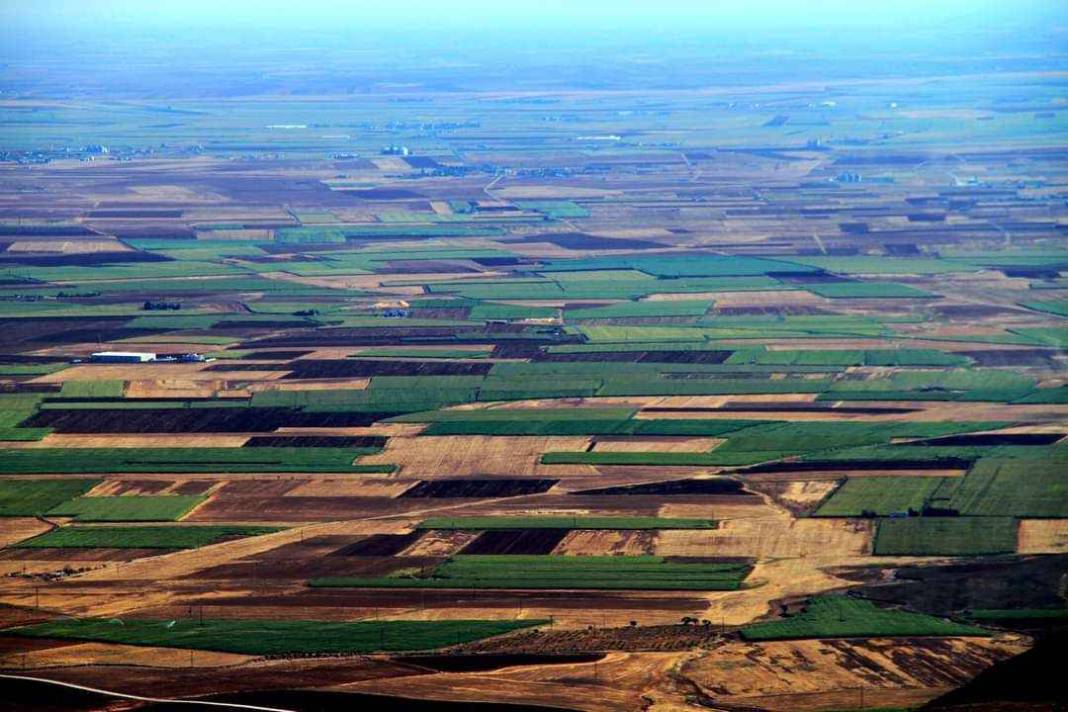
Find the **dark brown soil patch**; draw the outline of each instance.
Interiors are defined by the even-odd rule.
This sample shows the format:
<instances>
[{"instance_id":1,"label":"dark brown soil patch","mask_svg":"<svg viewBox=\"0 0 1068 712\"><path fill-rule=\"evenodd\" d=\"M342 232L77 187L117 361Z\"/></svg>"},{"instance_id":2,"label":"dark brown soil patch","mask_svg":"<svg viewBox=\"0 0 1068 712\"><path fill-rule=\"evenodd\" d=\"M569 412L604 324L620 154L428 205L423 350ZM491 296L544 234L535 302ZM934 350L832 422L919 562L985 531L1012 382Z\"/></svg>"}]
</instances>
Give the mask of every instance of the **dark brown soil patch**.
<instances>
[{"instance_id":1,"label":"dark brown soil patch","mask_svg":"<svg viewBox=\"0 0 1068 712\"><path fill-rule=\"evenodd\" d=\"M614 238L600 236L579 232L567 232L565 233L547 233L528 235L516 240L507 240L507 242L538 243L551 243L566 249L579 250L635 250L665 248L666 244L647 240Z\"/></svg>"},{"instance_id":2,"label":"dark brown soil patch","mask_svg":"<svg viewBox=\"0 0 1068 712\"><path fill-rule=\"evenodd\" d=\"M713 479L694 479L674 480L661 482L586 490L574 493L582 495L698 495L728 495L744 493L744 488L741 482L728 478L715 478Z\"/></svg>"},{"instance_id":3,"label":"dark brown soil patch","mask_svg":"<svg viewBox=\"0 0 1068 712\"><path fill-rule=\"evenodd\" d=\"M304 350L285 350L281 351L254 351L241 356L242 360L274 360L287 361L301 357L312 353L312 351Z\"/></svg>"},{"instance_id":4,"label":"dark brown soil patch","mask_svg":"<svg viewBox=\"0 0 1068 712\"><path fill-rule=\"evenodd\" d=\"M863 597L937 615L943 615L974 609L998 609L1063 607L1064 602L1059 592L1068 564L1068 555L987 557L951 564L899 567L892 580L865 586L858 591Z\"/></svg>"},{"instance_id":5,"label":"dark brown soil patch","mask_svg":"<svg viewBox=\"0 0 1068 712\"><path fill-rule=\"evenodd\" d=\"M216 408L102 409L56 409L40 411L23 422L23 427L49 427L59 433L200 433L223 432L269 432L281 427L362 427L397 414L349 411L335 412L307 412L294 408Z\"/></svg>"},{"instance_id":6,"label":"dark brown soil patch","mask_svg":"<svg viewBox=\"0 0 1068 712\"><path fill-rule=\"evenodd\" d=\"M1050 349L1004 349L1002 350L981 350L956 352L960 355L970 358L980 367L1020 367L1061 368L1055 357L1061 352Z\"/></svg>"},{"instance_id":7,"label":"dark brown soil patch","mask_svg":"<svg viewBox=\"0 0 1068 712\"><path fill-rule=\"evenodd\" d=\"M320 378L356 378L380 376L416 376L485 375L489 372L493 364L485 363L426 361L381 360L369 359L319 360L307 359L293 362L288 367L292 371L284 378L291 379ZM207 370L216 370L213 366Z\"/></svg>"},{"instance_id":8,"label":"dark brown soil patch","mask_svg":"<svg viewBox=\"0 0 1068 712\"><path fill-rule=\"evenodd\" d=\"M517 479L499 478L497 479L450 479L426 481L420 482L400 495L403 498L464 498L509 497L541 493L547 491L560 481L556 479Z\"/></svg>"},{"instance_id":9,"label":"dark brown soil patch","mask_svg":"<svg viewBox=\"0 0 1068 712\"><path fill-rule=\"evenodd\" d=\"M376 436L256 436L249 439L243 446L247 448L252 447L321 447L344 448L383 448L388 441L388 437Z\"/></svg>"},{"instance_id":10,"label":"dark brown soil patch","mask_svg":"<svg viewBox=\"0 0 1068 712\"><path fill-rule=\"evenodd\" d=\"M776 473L787 472L809 472L867 470L889 471L894 470L906 471L925 470L962 470L970 468L973 461L968 459L952 457L918 460L906 460L902 459L888 460L817 460L793 462L779 462L756 465L737 470L736 474Z\"/></svg>"},{"instance_id":11,"label":"dark brown soil patch","mask_svg":"<svg viewBox=\"0 0 1068 712\"><path fill-rule=\"evenodd\" d=\"M1046 446L1053 445L1064 437L1064 433L995 433L991 434L969 434L948 436L916 441L910 441L908 445L929 446L960 446L964 447L983 446Z\"/></svg>"},{"instance_id":12,"label":"dark brown soil patch","mask_svg":"<svg viewBox=\"0 0 1068 712\"><path fill-rule=\"evenodd\" d=\"M1024 703L1042 705L1033 709L1068 710L1068 685L1064 684L1064 662L1068 647L1068 632L1061 632L1041 640L1029 651L999 663L981 672L969 683L925 705L922 710L994 710L1017 709L1012 703Z\"/></svg>"},{"instance_id":13,"label":"dark brown soil patch","mask_svg":"<svg viewBox=\"0 0 1068 712\"><path fill-rule=\"evenodd\" d=\"M417 530L404 534L376 534L344 546L331 552L330 556L394 556L400 553L416 542L426 534L426 530Z\"/></svg>"},{"instance_id":14,"label":"dark brown soil patch","mask_svg":"<svg viewBox=\"0 0 1068 712\"><path fill-rule=\"evenodd\" d=\"M108 218L120 218L124 219L131 218L174 219L181 218L183 213L181 210L125 209L101 209L92 211L86 216L93 219Z\"/></svg>"},{"instance_id":15,"label":"dark brown soil patch","mask_svg":"<svg viewBox=\"0 0 1068 712\"><path fill-rule=\"evenodd\" d=\"M724 350L702 350L700 351L625 351L578 353L540 353L535 360L550 362L623 362L720 364L727 360L735 352Z\"/></svg>"},{"instance_id":16,"label":"dark brown soil patch","mask_svg":"<svg viewBox=\"0 0 1068 712\"><path fill-rule=\"evenodd\" d=\"M569 532L569 529L517 529L515 530L492 530L483 532L459 553L467 555L473 554L496 555L533 555L550 554Z\"/></svg>"}]
</instances>

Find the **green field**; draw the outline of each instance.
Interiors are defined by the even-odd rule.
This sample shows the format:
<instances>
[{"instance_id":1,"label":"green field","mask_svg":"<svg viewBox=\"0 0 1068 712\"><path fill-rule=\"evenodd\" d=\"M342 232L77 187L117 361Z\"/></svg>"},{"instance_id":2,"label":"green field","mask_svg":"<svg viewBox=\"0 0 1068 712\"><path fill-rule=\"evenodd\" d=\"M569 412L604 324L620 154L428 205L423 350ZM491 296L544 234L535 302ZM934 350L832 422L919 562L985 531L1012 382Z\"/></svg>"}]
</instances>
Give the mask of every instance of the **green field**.
<instances>
[{"instance_id":1,"label":"green field","mask_svg":"<svg viewBox=\"0 0 1068 712\"><path fill-rule=\"evenodd\" d=\"M800 264L808 265L839 274L912 274L923 275L955 272L978 271L978 266L958 261L929 258L895 258L884 256L866 256L823 256L813 257L805 256L791 257L791 261Z\"/></svg>"},{"instance_id":2,"label":"green field","mask_svg":"<svg viewBox=\"0 0 1068 712\"><path fill-rule=\"evenodd\" d=\"M968 366L969 360L965 357L934 350L914 349L844 350L773 350L756 349L736 351L725 363L733 365L740 364L791 366L819 366L838 367L861 366Z\"/></svg>"},{"instance_id":3,"label":"green field","mask_svg":"<svg viewBox=\"0 0 1068 712\"><path fill-rule=\"evenodd\" d=\"M1036 301L1021 303L1021 306L1038 311L1064 317L1068 317L1068 301Z\"/></svg>"},{"instance_id":4,"label":"green field","mask_svg":"<svg viewBox=\"0 0 1068 712\"><path fill-rule=\"evenodd\" d=\"M96 641L133 645L203 650L267 656L296 654L317 655L427 650L464 643L546 623L540 620L495 621L487 620L385 621L340 622L305 620L204 620L158 620L83 619L57 621L19 628L7 628L4 635Z\"/></svg>"},{"instance_id":5,"label":"green field","mask_svg":"<svg viewBox=\"0 0 1068 712\"><path fill-rule=\"evenodd\" d=\"M97 479L0 479L0 516L39 516L68 501L80 497L102 481Z\"/></svg>"},{"instance_id":6,"label":"green field","mask_svg":"<svg viewBox=\"0 0 1068 712\"><path fill-rule=\"evenodd\" d=\"M99 381L64 381L59 394L60 398L122 398L124 391L124 382L120 380L101 380Z\"/></svg>"},{"instance_id":7,"label":"green field","mask_svg":"<svg viewBox=\"0 0 1068 712\"><path fill-rule=\"evenodd\" d=\"M806 289L818 295L832 299L906 298L934 298L939 296L904 284L891 283L856 282L839 282L806 286Z\"/></svg>"},{"instance_id":8,"label":"green field","mask_svg":"<svg viewBox=\"0 0 1068 712\"><path fill-rule=\"evenodd\" d=\"M40 440L51 432L51 428L23 428L19 426L25 419L33 415L39 407L41 402L41 395L28 393L5 393L0 395L0 441L27 441Z\"/></svg>"},{"instance_id":9,"label":"green field","mask_svg":"<svg viewBox=\"0 0 1068 712\"><path fill-rule=\"evenodd\" d=\"M986 368L947 370L902 370L893 372L883 377L855 380L840 379L819 398L822 400L952 400L1010 402L1025 397L1035 390L1035 380L1027 374L1014 371Z\"/></svg>"},{"instance_id":10,"label":"green field","mask_svg":"<svg viewBox=\"0 0 1068 712\"><path fill-rule=\"evenodd\" d=\"M1027 461L988 459L978 461L964 478L954 478L943 483L932 499L933 504L957 510L963 515L989 517L1010 516L1024 518L1068 518L1068 479L1063 456L1055 458L1048 452L1039 454L1041 459ZM1064 452L1063 448L1055 447L1059 452Z\"/></svg>"},{"instance_id":11,"label":"green field","mask_svg":"<svg viewBox=\"0 0 1068 712\"><path fill-rule=\"evenodd\" d=\"M207 498L199 495L133 495L123 496L77 497L54 507L47 512L50 516L72 517L81 522L102 522L177 521Z\"/></svg>"},{"instance_id":12,"label":"green field","mask_svg":"<svg viewBox=\"0 0 1068 712\"><path fill-rule=\"evenodd\" d=\"M0 376L5 377L30 376L36 376L54 373L67 368L68 364L62 363L43 363L39 364L0 364Z\"/></svg>"},{"instance_id":13,"label":"green field","mask_svg":"<svg viewBox=\"0 0 1068 712\"><path fill-rule=\"evenodd\" d=\"M312 587L397 588L564 589L597 590L737 590L752 568L746 563L694 563L654 556L457 555L419 577L413 574L377 578L331 577L310 580Z\"/></svg>"},{"instance_id":14,"label":"green field","mask_svg":"<svg viewBox=\"0 0 1068 712\"><path fill-rule=\"evenodd\" d=\"M469 423L488 422L511 422L535 419L550 422L598 420L613 421L627 420L637 412L637 408L546 408L482 408L470 410L448 410L413 413L392 418L390 422L430 422L434 423L449 422Z\"/></svg>"},{"instance_id":15,"label":"green field","mask_svg":"<svg viewBox=\"0 0 1068 712\"><path fill-rule=\"evenodd\" d=\"M885 519L879 521L874 542L874 554L892 556L971 556L1015 553L1017 543L1017 520L1010 517L912 517L900 519Z\"/></svg>"},{"instance_id":16,"label":"green field","mask_svg":"<svg viewBox=\"0 0 1068 712\"><path fill-rule=\"evenodd\" d=\"M896 512L906 512L910 509L919 512L946 478L936 477L911 477L865 477L848 479L816 510L816 516L846 517L858 517L865 511L884 516Z\"/></svg>"},{"instance_id":17,"label":"green field","mask_svg":"<svg viewBox=\"0 0 1068 712\"><path fill-rule=\"evenodd\" d=\"M530 436L553 435L576 435L717 436L736 431L753 424L756 421L708 420L617 420L594 418L583 420L569 418L564 420L525 419L505 420L449 420L432 423L424 433L428 435L525 435ZM603 455L619 453L586 453L592 455Z\"/></svg>"},{"instance_id":18,"label":"green field","mask_svg":"<svg viewBox=\"0 0 1068 712\"><path fill-rule=\"evenodd\" d=\"M988 636L990 632L978 627L965 625L923 614L879 608L869 601L841 596L822 596L809 599L803 611L779 620L752 624L743 628L741 632L743 638L752 641L760 641L817 638L881 637L912 636Z\"/></svg>"},{"instance_id":19,"label":"green field","mask_svg":"<svg viewBox=\"0 0 1068 712\"><path fill-rule=\"evenodd\" d=\"M586 432L596 434L697 435L726 437L727 442L707 452L551 452L543 455L542 462L548 464L653 465L706 466L743 466L798 456L817 458L845 456L892 460L899 451L888 445L881 451L866 453L863 446L884 446L895 438L923 438L988 429L997 425L990 423L959 423L941 422L885 423L818 421L732 421L728 420L676 421L632 420L609 429L596 430L592 424ZM930 457L943 455L925 447L923 454ZM438 428L436 423L433 432L448 432L446 427ZM520 424L515 429L532 426ZM568 434L581 434L573 430ZM472 429L465 425L463 431Z\"/></svg>"},{"instance_id":20,"label":"green field","mask_svg":"<svg viewBox=\"0 0 1068 712\"><path fill-rule=\"evenodd\" d=\"M381 347L361 350L358 356L363 357L423 358L474 359L487 357L491 349L462 349L407 347Z\"/></svg>"},{"instance_id":21,"label":"green field","mask_svg":"<svg viewBox=\"0 0 1068 712\"><path fill-rule=\"evenodd\" d=\"M194 549L228 539L255 536L283 530L275 527L227 525L211 526L127 526L119 527L97 526L71 526L59 528L16 544L14 548L111 548L134 549Z\"/></svg>"},{"instance_id":22,"label":"green field","mask_svg":"<svg viewBox=\"0 0 1068 712\"><path fill-rule=\"evenodd\" d=\"M1068 606L1059 608L1029 608L1007 609L978 609L967 611L968 618L978 621L1017 620L1037 620L1044 619L1053 620L1068 619Z\"/></svg>"},{"instance_id":23,"label":"green field","mask_svg":"<svg viewBox=\"0 0 1068 712\"><path fill-rule=\"evenodd\" d=\"M461 517L434 517L424 520L417 527L421 529L456 530L539 529L628 530L714 529L718 525L714 519L689 519L634 516L576 516L572 517L556 516L463 516Z\"/></svg>"},{"instance_id":24,"label":"green field","mask_svg":"<svg viewBox=\"0 0 1068 712\"><path fill-rule=\"evenodd\" d=\"M544 319L558 317L559 309L549 307L527 306L489 302L482 302L474 305L470 310L468 319L475 321L498 320Z\"/></svg>"},{"instance_id":25,"label":"green field","mask_svg":"<svg viewBox=\"0 0 1068 712\"><path fill-rule=\"evenodd\" d=\"M515 205L522 210L533 211L543 213L548 219L572 219L589 217L589 211L572 201L564 200L527 200L523 201L516 201Z\"/></svg>"},{"instance_id":26,"label":"green field","mask_svg":"<svg viewBox=\"0 0 1068 712\"><path fill-rule=\"evenodd\" d=\"M646 301L626 302L597 307L569 309L564 312L565 321L570 322L608 319L651 318L669 317L674 318L701 317L711 308L712 302L708 300Z\"/></svg>"},{"instance_id":27,"label":"green field","mask_svg":"<svg viewBox=\"0 0 1068 712\"><path fill-rule=\"evenodd\" d=\"M0 474L67 473L180 473L297 472L392 473L393 466L353 464L353 459L364 451L348 448L273 448L147 448L143 449L105 448L45 448L0 450Z\"/></svg>"},{"instance_id":28,"label":"green field","mask_svg":"<svg viewBox=\"0 0 1068 712\"><path fill-rule=\"evenodd\" d=\"M547 465L571 464L592 465L637 466L682 466L693 467L710 466L717 463L718 459L707 453L677 452L628 452L547 452L542 455L540 462Z\"/></svg>"}]
</instances>

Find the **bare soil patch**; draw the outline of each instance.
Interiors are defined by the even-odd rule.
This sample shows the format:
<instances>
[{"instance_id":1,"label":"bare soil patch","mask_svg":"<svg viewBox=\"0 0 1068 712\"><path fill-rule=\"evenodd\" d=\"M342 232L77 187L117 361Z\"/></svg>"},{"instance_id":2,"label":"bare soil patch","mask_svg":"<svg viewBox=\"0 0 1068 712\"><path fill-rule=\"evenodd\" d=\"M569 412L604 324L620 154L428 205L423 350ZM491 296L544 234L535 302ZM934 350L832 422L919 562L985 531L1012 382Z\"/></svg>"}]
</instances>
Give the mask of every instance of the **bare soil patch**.
<instances>
[{"instance_id":1,"label":"bare soil patch","mask_svg":"<svg viewBox=\"0 0 1068 712\"><path fill-rule=\"evenodd\" d=\"M586 556L620 555L627 556L650 555L655 551L657 532L649 530L573 530L556 547L553 553L563 555Z\"/></svg>"},{"instance_id":2,"label":"bare soil patch","mask_svg":"<svg viewBox=\"0 0 1068 712\"><path fill-rule=\"evenodd\" d=\"M590 443L589 437L454 436L425 436L416 438L392 437L382 453L362 458L362 464L397 464L402 476L456 476L486 474L517 475L552 475L591 474L596 471L590 466L547 466L540 463L541 454L550 451L585 451Z\"/></svg>"},{"instance_id":3,"label":"bare soil patch","mask_svg":"<svg viewBox=\"0 0 1068 712\"><path fill-rule=\"evenodd\" d=\"M1017 537L1017 552L1021 554L1061 554L1068 553L1068 519L1050 520L1025 520L1019 522Z\"/></svg>"}]
</instances>

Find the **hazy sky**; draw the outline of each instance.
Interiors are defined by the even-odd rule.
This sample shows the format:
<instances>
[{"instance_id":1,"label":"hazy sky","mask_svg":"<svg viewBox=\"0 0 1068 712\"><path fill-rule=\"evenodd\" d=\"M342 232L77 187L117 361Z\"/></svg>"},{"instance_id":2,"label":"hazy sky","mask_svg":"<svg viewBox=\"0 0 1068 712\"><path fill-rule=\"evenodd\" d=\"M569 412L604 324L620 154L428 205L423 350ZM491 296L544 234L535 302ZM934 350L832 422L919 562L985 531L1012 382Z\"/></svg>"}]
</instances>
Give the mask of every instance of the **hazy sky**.
<instances>
[{"instance_id":1,"label":"hazy sky","mask_svg":"<svg viewBox=\"0 0 1068 712\"><path fill-rule=\"evenodd\" d=\"M641 83L665 87L756 80L897 75L924 75L1068 68L1068 0L26 0L0 0L0 65L0 92L18 92L45 83L52 92L137 90L181 93L180 84L234 93L263 89L262 77L270 74L276 90L322 90L310 76L342 73L367 82L443 82L449 86L509 87L517 77L625 88Z\"/></svg>"},{"instance_id":2,"label":"hazy sky","mask_svg":"<svg viewBox=\"0 0 1068 712\"><path fill-rule=\"evenodd\" d=\"M500 27L574 27L576 23L605 23L640 27L644 25L715 28L803 28L950 25L956 22L997 25L1006 22L1034 23L1045 17L1063 23L1068 5L1064 0L572 0L396 0L382 1L350 0L3 0L0 4L0 22L11 28L63 26L99 27L99 23L160 27L197 26L201 27L326 28L404 25L418 31L432 28L494 25Z\"/></svg>"}]
</instances>

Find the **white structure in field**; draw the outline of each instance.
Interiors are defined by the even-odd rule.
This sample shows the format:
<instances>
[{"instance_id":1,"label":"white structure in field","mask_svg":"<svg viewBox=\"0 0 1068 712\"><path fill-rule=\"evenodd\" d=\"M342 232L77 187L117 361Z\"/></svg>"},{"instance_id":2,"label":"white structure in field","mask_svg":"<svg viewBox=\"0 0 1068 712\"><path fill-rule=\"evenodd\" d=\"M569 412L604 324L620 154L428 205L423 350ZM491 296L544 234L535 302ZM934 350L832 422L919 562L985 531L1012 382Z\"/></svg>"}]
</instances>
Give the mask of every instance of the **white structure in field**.
<instances>
[{"instance_id":1,"label":"white structure in field","mask_svg":"<svg viewBox=\"0 0 1068 712\"><path fill-rule=\"evenodd\" d=\"M90 361L96 363L142 363L155 361L157 356L155 353L141 352L130 352L106 351L104 352L95 352L90 355Z\"/></svg>"}]
</instances>

